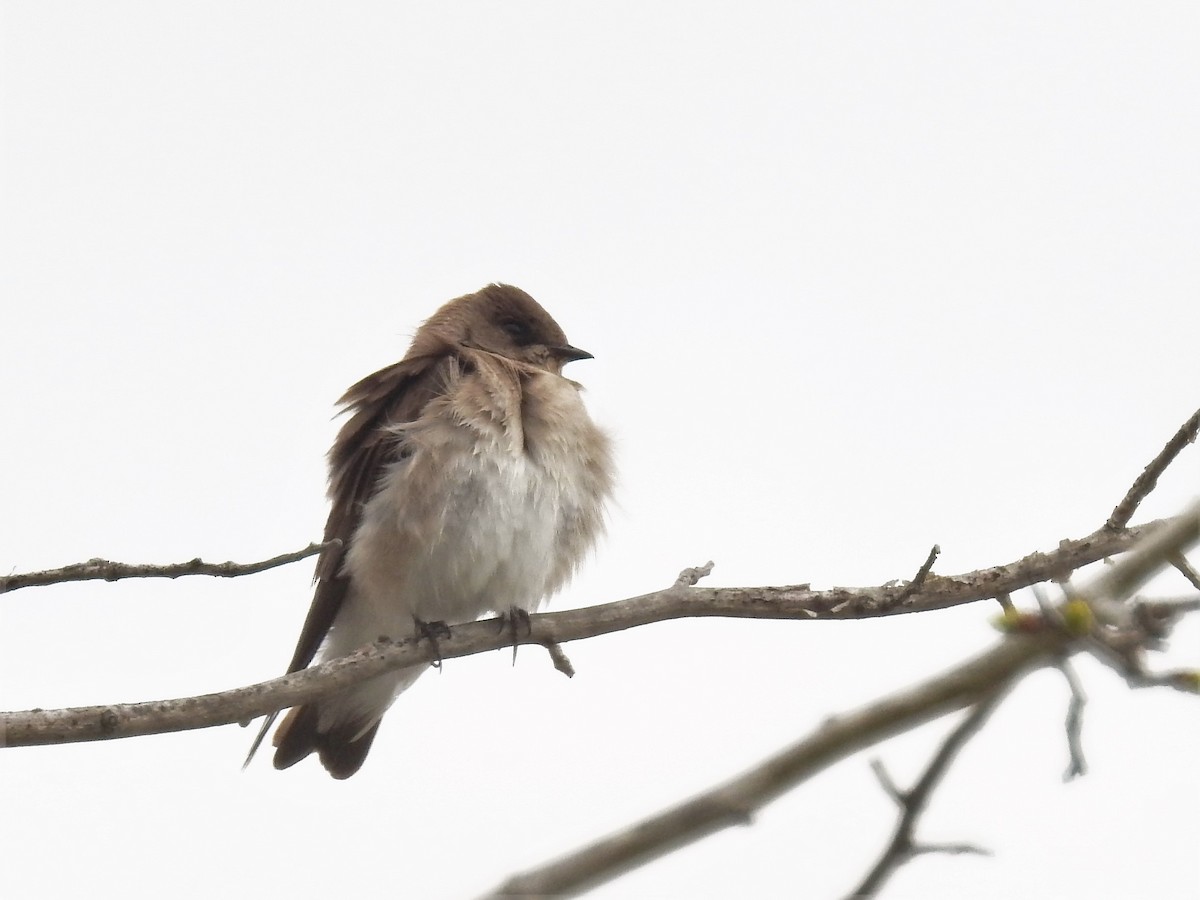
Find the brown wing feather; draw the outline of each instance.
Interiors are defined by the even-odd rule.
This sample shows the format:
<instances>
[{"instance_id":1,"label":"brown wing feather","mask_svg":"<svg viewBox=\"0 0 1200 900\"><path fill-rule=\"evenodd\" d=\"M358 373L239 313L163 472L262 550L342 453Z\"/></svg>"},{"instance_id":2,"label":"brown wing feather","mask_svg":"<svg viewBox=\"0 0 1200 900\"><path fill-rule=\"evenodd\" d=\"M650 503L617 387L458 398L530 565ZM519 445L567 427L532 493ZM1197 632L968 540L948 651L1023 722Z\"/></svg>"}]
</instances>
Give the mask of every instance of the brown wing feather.
<instances>
[{"instance_id":1,"label":"brown wing feather","mask_svg":"<svg viewBox=\"0 0 1200 900\"><path fill-rule=\"evenodd\" d=\"M345 393L338 403L353 415L342 427L329 454L331 510L325 527L324 541L340 540L342 544L323 551L314 576L317 584L312 604L287 672L296 672L310 665L344 601L349 579L341 571L342 561L365 504L376 487L385 466L393 459L399 444L387 426L416 420L426 405L439 391L449 356L408 358L362 379Z\"/></svg>"},{"instance_id":2,"label":"brown wing feather","mask_svg":"<svg viewBox=\"0 0 1200 900\"><path fill-rule=\"evenodd\" d=\"M331 508L324 532L324 541L340 540L342 544L324 549L316 567L314 596L287 672L291 674L310 665L344 602L350 581L341 571L343 557L360 519L362 508L376 487L385 465L393 459L399 445L388 426L418 419L427 403L442 391L452 362L454 348L446 343L418 356L412 355L365 378L348 389L338 403L352 416L343 425L329 454ZM278 747L286 731L292 763L318 748L321 739L315 733L315 707L302 707L287 717L275 739ZM269 715L259 732L244 765L248 764L277 716ZM361 742L363 757L370 739Z\"/></svg>"}]
</instances>

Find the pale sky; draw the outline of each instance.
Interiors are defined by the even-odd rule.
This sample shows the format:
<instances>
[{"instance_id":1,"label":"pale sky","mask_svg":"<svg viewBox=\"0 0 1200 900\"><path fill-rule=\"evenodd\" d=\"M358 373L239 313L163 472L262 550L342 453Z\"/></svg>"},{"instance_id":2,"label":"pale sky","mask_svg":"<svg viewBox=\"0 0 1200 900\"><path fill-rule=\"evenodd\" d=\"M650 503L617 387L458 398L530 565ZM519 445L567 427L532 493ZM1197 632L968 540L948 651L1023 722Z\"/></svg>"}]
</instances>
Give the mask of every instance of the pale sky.
<instances>
[{"instance_id":1,"label":"pale sky","mask_svg":"<svg viewBox=\"0 0 1200 900\"><path fill-rule=\"evenodd\" d=\"M606 540L550 609L585 606L666 587L684 567L715 560L709 584L873 585L911 576L935 542L944 576L1008 561L1098 528L1139 471L1198 405L1200 381L1200 8L1191 3L606 3L2 3L0 283L4 309L0 402L7 428L0 474L0 568L19 572L98 557L137 562L266 558L318 538L325 516L323 456L336 430L333 402L352 381L402 356L415 327L444 301L498 279L530 291L595 359L571 365L593 413L617 439L620 485ZM565 647L579 674L566 680L536 648L451 661L398 700L358 776L335 783L312 761L280 774L264 759L238 770L254 731L234 726L132 740L0 751L0 856L5 896L465 897L735 774L838 713L934 673L995 642L992 603L870 623L680 620ZM982 843L995 857L924 857L898 873L887 898L1193 898L1200 892L1196 700L1173 693L1129 690L1108 670L1081 659L1089 776L1064 787L1066 683L1053 671L1027 679L961 757L919 828L922 839ZM310 561L252 578L72 584L0 596L0 708L55 707L188 696L281 675L310 599ZM890 834L895 814L867 765L878 754L904 785L934 752L947 720L848 760L769 807L751 826L719 834L594 892L595 898L839 897L859 879ZM1200 448L1189 448L1135 520L1177 513L1200 486ZM1180 629L1167 663L1200 663L1200 622ZM1164 575L1155 590L1178 595L1183 578Z\"/></svg>"}]
</instances>

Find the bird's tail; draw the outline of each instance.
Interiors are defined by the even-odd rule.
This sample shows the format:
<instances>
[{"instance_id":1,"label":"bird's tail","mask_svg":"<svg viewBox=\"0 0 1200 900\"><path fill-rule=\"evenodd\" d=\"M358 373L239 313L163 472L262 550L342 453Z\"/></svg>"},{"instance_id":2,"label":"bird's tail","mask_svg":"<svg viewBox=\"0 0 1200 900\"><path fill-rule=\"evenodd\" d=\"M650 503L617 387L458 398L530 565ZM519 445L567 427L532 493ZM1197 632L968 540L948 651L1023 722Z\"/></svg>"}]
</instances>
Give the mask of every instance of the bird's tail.
<instances>
[{"instance_id":1,"label":"bird's tail","mask_svg":"<svg viewBox=\"0 0 1200 900\"><path fill-rule=\"evenodd\" d=\"M273 764L276 769L286 769L315 752L326 770L336 779L347 779L362 766L377 732L382 717L399 693L416 681L426 667L418 666L374 678L338 693L291 709L280 724L272 740L275 750ZM249 765L279 713L271 713L261 726L243 766Z\"/></svg>"},{"instance_id":2,"label":"bird's tail","mask_svg":"<svg viewBox=\"0 0 1200 900\"><path fill-rule=\"evenodd\" d=\"M316 751L323 766L334 779L347 779L360 769L379 729L380 719L376 718L364 728L363 724L354 722L337 723L327 730L320 730L317 704L307 704L290 710L276 732L273 741L276 750L273 760L275 769L286 769Z\"/></svg>"},{"instance_id":3,"label":"bird's tail","mask_svg":"<svg viewBox=\"0 0 1200 900\"><path fill-rule=\"evenodd\" d=\"M318 753L321 763L335 779L345 779L357 772L362 765L378 730L380 719L364 729L360 726L343 725L323 732L318 729L319 716L315 703L290 709L272 740L276 750L272 762L276 769L288 768L314 752ZM243 770L249 765L278 715L277 711L268 716L259 730L242 766Z\"/></svg>"}]
</instances>

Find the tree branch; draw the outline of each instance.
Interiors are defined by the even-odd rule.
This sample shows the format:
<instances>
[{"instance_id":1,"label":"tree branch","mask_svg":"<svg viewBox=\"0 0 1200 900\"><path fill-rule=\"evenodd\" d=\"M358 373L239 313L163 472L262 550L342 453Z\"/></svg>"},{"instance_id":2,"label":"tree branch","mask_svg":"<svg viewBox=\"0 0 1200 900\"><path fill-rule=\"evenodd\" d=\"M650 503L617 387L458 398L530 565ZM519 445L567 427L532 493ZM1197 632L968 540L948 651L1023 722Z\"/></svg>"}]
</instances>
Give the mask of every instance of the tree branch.
<instances>
[{"instance_id":1,"label":"tree branch","mask_svg":"<svg viewBox=\"0 0 1200 900\"><path fill-rule=\"evenodd\" d=\"M1105 526L1111 530L1119 530L1127 526L1140 503L1154 490L1160 477L1183 449L1189 444L1195 442L1200 431L1200 409L1197 409L1135 480L1125 495L1112 512Z\"/></svg>"},{"instance_id":2,"label":"tree branch","mask_svg":"<svg viewBox=\"0 0 1200 900\"><path fill-rule=\"evenodd\" d=\"M951 712L996 696L997 690L1029 671L1052 663L1068 647L1070 637L1060 632L1048 631L1035 635L1011 635L986 652L938 676L826 722L816 732L721 785L541 867L514 876L487 897L539 896L570 897L685 845L730 826L746 824L758 809L844 758L889 737Z\"/></svg>"},{"instance_id":3,"label":"tree branch","mask_svg":"<svg viewBox=\"0 0 1200 900\"><path fill-rule=\"evenodd\" d=\"M891 839L878 860L860 883L848 896L847 900L873 897L896 870L917 855L927 852L984 853L980 848L967 844L918 844L915 839L915 827L929 800L951 764L963 747L982 727L1004 696L1008 685L1003 685L977 703L947 737L915 785L907 791L900 792L877 760L873 766L885 790L899 806L900 815Z\"/></svg>"},{"instance_id":4,"label":"tree branch","mask_svg":"<svg viewBox=\"0 0 1200 900\"><path fill-rule=\"evenodd\" d=\"M1087 696L1078 677L1068 661L1064 659L1060 664L1060 668L1068 684L1070 696L1065 724L1069 755L1069 764L1063 775L1063 781L1069 781L1086 774L1087 768L1082 742L1083 713L1087 702Z\"/></svg>"},{"instance_id":5,"label":"tree branch","mask_svg":"<svg viewBox=\"0 0 1200 900\"><path fill-rule=\"evenodd\" d=\"M0 576L0 594L28 587L94 580L116 581L129 578L166 578L173 579L184 576L199 575L228 578L254 574L302 560L322 552L325 548L340 544L340 539L324 543L311 543L308 547L260 561L241 564L230 561L219 563L207 563L198 557L185 562L163 565L122 563L97 558L55 569Z\"/></svg>"},{"instance_id":6,"label":"tree branch","mask_svg":"<svg viewBox=\"0 0 1200 900\"><path fill-rule=\"evenodd\" d=\"M1181 554L1171 561L1173 566L1184 576L1193 587L1200 590L1200 575Z\"/></svg>"},{"instance_id":7,"label":"tree branch","mask_svg":"<svg viewBox=\"0 0 1200 900\"><path fill-rule=\"evenodd\" d=\"M1170 565L1200 538L1200 501L1195 501L1184 512L1142 539L1130 552L1122 557L1119 564L1106 567L1080 596L1087 601L1098 618L1105 624L1115 626L1128 626L1133 616L1132 606L1124 602L1157 572Z\"/></svg>"},{"instance_id":8,"label":"tree branch","mask_svg":"<svg viewBox=\"0 0 1200 900\"><path fill-rule=\"evenodd\" d=\"M918 591L931 573L934 564L941 551L939 546L935 544L931 549L927 557L912 580L906 585L896 602L902 602L906 600Z\"/></svg>"},{"instance_id":9,"label":"tree branch","mask_svg":"<svg viewBox=\"0 0 1200 900\"><path fill-rule=\"evenodd\" d=\"M1012 563L952 577L928 575L918 593L903 597L905 588L892 586L814 591L808 585L740 588L705 588L693 586L708 568L687 569L670 588L637 597L582 609L532 615L519 636L497 628L494 619L454 626L436 645L441 657L447 659L513 646L513 642L546 646L584 639L657 622L686 617L714 617L817 620L865 618L939 609L990 598L1057 577L1082 566L1128 549L1137 538L1155 533L1176 521L1172 519L1149 523L1118 533L1102 529L1080 540L1064 541L1051 553L1034 553ZM229 691L179 699L74 708L0 713L0 746L23 746L109 739L200 728L245 721L322 696L392 670L435 661L435 653L428 643L380 641L351 655L294 674Z\"/></svg>"}]
</instances>

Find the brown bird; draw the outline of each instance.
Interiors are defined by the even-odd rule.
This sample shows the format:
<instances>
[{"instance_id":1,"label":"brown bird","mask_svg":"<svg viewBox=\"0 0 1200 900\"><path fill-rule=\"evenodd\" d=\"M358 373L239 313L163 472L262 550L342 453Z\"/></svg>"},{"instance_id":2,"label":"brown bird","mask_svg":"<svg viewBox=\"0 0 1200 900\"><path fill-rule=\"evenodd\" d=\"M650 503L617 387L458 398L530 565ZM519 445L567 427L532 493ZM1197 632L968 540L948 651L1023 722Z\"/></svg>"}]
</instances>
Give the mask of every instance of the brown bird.
<instances>
[{"instance_id":1,"label":"brown bird","mask_svg":"<svg viewBox=\"0 0 1200 900\"><path fill-rule=\"evenodd\" d=\"M525 292L509 285L493 284L443 305L418 331L405 358L353 385L339 401L349 415L329 454L331 509L323 537L343 544L324 551L317 566L315 595L287 672L348 654L384 635L397 640L421 634L429 623L463 623L485 614L531 612L565 583L603 529L603 505L612 488L611 441L588 417L576 383L561 376L563 364L592 355L571 345L555 320ZM315 751L333 778L346 779L361 767L387 708L427 667L402 669L291 710L274 735L274 767L287 768ZM274 720L274 714L263 725L248 757L249 761Z\"/></svg>"}]
</instances>

